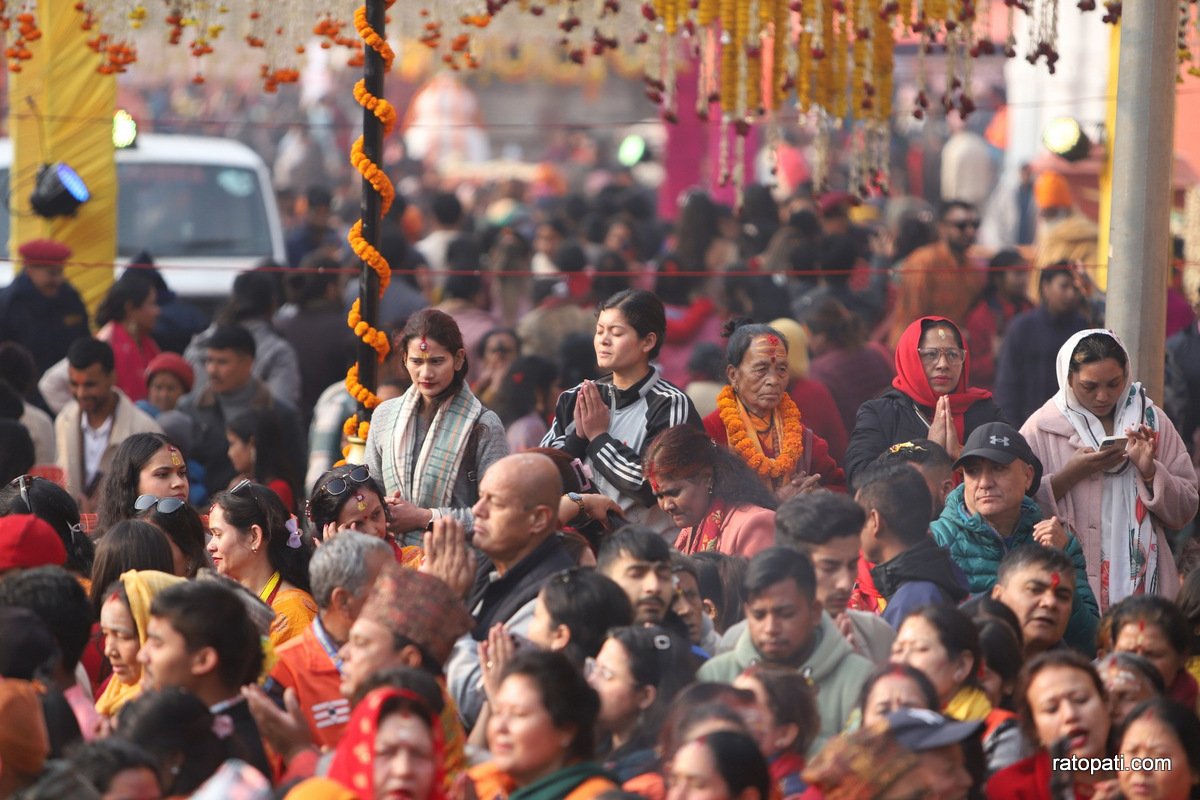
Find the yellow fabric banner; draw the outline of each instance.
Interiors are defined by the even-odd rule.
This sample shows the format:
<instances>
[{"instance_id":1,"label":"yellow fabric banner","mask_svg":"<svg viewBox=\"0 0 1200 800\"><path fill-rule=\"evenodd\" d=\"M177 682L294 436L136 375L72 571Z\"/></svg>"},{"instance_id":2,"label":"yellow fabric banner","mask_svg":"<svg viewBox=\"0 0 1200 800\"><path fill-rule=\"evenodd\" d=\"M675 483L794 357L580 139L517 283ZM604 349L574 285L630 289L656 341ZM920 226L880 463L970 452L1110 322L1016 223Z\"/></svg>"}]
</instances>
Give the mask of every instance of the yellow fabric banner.
<instances>
[{"instance_id":1,"label":"yellow fabric banner","mask_svg":"<svg viewBox=\"0 0 1200 800\"><path fill-rule=\"evenodd\" d=\"M96 31L86 32L81 29L83 18L74 0L38 0L37 11L42 37L28 45L33 57L22 63L22 71L9 76L9 130L14 144L11 180L9 257L16 261L19 246L30 239L51 238L67 244L74 252L65 274L92 312L113 282L112 264L116 255L117 213L117 181L111 130L117 89L115 77L96 72L102 58L85 43ZM91 199L79 208L76 216L45 220L34 213L28 203L40 165L60 161L69 165L80 175L91 193Z\"/></svg>"}]
</instances>

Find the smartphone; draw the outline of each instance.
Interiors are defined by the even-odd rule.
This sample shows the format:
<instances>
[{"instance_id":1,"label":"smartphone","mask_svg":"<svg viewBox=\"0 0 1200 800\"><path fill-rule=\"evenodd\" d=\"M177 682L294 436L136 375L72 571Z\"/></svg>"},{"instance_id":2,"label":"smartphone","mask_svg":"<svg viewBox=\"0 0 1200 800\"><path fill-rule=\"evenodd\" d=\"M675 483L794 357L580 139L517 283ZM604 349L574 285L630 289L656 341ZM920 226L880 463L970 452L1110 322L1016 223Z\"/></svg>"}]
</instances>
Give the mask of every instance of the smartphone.
<instances>
[{"instance_id":1,"label":"smartphone","mask_svg":"<svg viewBox=\"0 0 1200 800\"><path fill-rule=\"evenodd\" d=\"M1127 441L1127 437L1122 435L1106 436L1100 441L1100 450L1105 450L1119 446L1123 449Z\"/></svg>"}]
</instances>

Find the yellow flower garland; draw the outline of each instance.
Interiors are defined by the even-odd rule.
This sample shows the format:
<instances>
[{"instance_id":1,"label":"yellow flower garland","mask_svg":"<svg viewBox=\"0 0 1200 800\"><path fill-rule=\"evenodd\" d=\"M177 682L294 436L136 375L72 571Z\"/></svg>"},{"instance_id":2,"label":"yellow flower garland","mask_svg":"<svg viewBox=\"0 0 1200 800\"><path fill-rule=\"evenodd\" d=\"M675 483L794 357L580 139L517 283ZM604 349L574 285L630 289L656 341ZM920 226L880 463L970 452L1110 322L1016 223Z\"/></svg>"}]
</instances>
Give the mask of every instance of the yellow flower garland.
<instances>
[{"instance_id":1,"label":"yellow flower garland","mask_svg":"<svg viewBox=\"0 0 1200 800\"><path fill-rule=\"evenodd\" d=\"M774 480L791 476L804 453L803 434L804 430L799 410L792 398L785 393L778 409L782 422L780 453L774 458L768 458L747 430L738 406L738 400L731 386L726 385L719 393L717 403L720 418L725 427L729 446L762 477Z\"/></svg>"}]
</instances>

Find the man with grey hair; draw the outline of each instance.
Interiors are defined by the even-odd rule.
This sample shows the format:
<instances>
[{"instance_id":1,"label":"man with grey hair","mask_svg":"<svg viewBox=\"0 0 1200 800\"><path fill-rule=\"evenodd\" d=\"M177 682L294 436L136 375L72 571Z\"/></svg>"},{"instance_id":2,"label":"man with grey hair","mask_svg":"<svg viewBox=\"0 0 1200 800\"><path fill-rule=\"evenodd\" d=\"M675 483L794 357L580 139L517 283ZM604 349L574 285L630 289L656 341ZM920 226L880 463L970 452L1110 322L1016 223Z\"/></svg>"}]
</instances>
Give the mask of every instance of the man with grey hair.
<instances>
[{"instance_id":1,"label":"man with grey hair","mask_svg":"<svg viewBox=\"0 0 1200 800\"><path fill-rule=\"evenodd\" d=\"M351 716L350 702L340 691L343 664L339 651L348 639L350 629L359 614L382 567L393 558L391 549L382 539L353 531L341 531L318 548L309 563L310 585L320 613L304 633L281 645L277 651L278 661L271 673L267 688L271 694L294 693L295 704L289 696L287 705L300 708L306 720L313 742L323 747L336 747Z\"/></svg>"}]
</instances>

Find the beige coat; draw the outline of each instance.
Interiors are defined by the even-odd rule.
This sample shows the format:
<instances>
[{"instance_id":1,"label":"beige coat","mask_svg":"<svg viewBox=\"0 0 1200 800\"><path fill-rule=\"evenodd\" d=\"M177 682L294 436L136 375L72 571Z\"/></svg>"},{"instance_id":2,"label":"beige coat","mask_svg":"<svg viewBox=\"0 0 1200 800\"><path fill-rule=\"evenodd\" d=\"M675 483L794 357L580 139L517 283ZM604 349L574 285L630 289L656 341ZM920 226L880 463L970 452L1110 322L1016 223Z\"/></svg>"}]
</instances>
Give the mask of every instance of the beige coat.
<instances>
[{"instance_id":1,"label":"beige coat","mask_svg":"<svg viewBox=\"0 0 1200 800\"><path fill-rule=\"evenodd\" d=\"M85 481L84 474L85 470L79 404L72 398L55 419L56 463L64 472L67 490L78 500L82 498ZM103 474L108 470L116 450L125 439L136 433L163 433L162 429L154 419L140 409L122 392L114 386L113 390L118 396L108 446L101 460L100 470Z\"/></svg>"}]
</instances>

